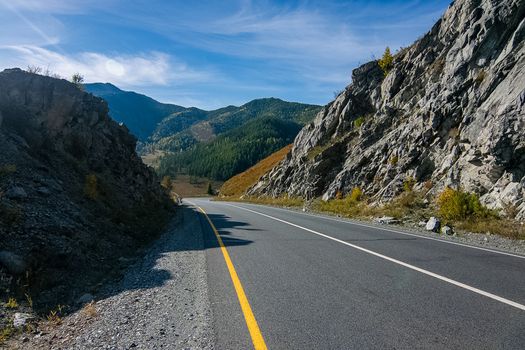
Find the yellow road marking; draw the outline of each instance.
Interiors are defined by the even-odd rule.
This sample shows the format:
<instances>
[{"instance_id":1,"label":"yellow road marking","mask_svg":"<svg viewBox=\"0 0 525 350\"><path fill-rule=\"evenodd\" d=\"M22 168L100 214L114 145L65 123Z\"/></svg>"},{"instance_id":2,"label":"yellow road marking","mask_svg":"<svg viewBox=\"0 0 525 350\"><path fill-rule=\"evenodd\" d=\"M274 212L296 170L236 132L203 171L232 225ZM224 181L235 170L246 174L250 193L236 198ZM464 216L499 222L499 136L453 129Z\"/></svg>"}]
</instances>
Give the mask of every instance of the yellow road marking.
<instances>
[{"instance_id":1,"label":"yellow road marking","mask_svg":"<svg viewBox=\"0 0 525 350\"><path fill-rule=\"evenodd\" d=\"M255 350L268 350L259 327L245 293L240 280L226 248L217 230L205 211L200 207L197 206L199 210L203 213L210 225L218 241L231 278L247 325Z\"/></svg>"}]
</instances>

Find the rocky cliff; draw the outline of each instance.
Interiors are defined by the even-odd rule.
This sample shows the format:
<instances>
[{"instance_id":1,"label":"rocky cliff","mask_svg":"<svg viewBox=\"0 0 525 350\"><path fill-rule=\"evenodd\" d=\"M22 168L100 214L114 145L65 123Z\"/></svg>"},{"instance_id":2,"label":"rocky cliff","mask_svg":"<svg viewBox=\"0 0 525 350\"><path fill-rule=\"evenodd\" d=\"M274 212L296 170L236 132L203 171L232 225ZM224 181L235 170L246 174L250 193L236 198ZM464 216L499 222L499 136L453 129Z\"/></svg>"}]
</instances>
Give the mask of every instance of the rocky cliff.
<instances>
[{"instance_id":1,"label":"rocky cliff","mask_svg":"<svg viewBox=\"0 0 525 350\"><path fill-rule=\"evenodd\" d=\"M333 198L339 190L344 194L359 186L376 201L386 201L402 191L403 183L409 176L417 181L416 188L430 188L433 194L448 186L478 193L485 204L496 209L511 205L518 209L518 217L525 218L525 29L525 0L484 1L474 0L458 0L449 6L442 18L417 42L395 54L392 69L385 75L376 61L367 63L353 71L351 84L318 114L314 122L306 126L296 138L291 152L283 162L266 175L250 190L250 194L282 195L286 193L310 198L320 196L324 199Z\"/></svg>"},{"instance_id":2,"label":"rocky cliff","mask_svg":"<svg viewBox=\"0 0 525 350\"><path fill-rule=\"evenodd\" d=\"M171 205L167 196L162 190L154 173L144 165L135 152L136 139L123 127L109 117L106 103L67 81L28 73L18 69L8 69L0 73L0 238L0 294L9 289L17 288L30 295L35 304L58 305L78 297L78 293L92 292L93 285L100 281L158 232L169 216ZM17 286L9 285L9 280Z\"/></svg>"}]
</instances>

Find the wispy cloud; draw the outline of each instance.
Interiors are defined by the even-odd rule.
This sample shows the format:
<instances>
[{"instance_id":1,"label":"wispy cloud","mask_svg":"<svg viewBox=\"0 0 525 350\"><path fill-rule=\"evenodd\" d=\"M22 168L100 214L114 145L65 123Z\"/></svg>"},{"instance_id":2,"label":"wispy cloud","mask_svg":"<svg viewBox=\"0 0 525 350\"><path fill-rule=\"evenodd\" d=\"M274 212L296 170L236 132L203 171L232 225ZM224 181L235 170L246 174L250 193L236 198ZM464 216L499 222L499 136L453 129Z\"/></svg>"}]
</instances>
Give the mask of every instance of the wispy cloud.
<instances>
[{"instance_id":1,"label":"wispy cloud","mask_svg":"<svg viewBox=\"0 0 525 350\"><path fill-rule=\"evenodd\" d=\"M76 55L67 55L36 46L23 45L19 46L6 46L0 47L0 56L11 61L18 66L36 66L43 67L63 77L69 77L75 73L80 72L88 82L111 82L124 87L134 86L180 84L199 81L205 81L212 78L211 73L193 70L183 63L172 60L169 55L159 52L154 52L138 55L109 55L93 52L83 52Z\"/></svg>"},{"instance_id":2,"label":"wispy cloud","mask_svg":"<svg viewBox=\"0 0 525 350\"><path fill-rule=\"evenodd\" d=\"M39 65L66 77L78 71L89 81L108 81L129 89L134 89L162 100L211 107L243 102L255 97L272 96L313 103L324 103L332 99L332 92L340 89L350 82L351 71L359 64L379 56L387 45L394 49L407 45L428 30L448 4L449 0L328 0L321 2L304 1L242 0L189 2L185 0L158 1L92 0L73 1L55 0L0 0L0 21L2 28L0 39L0 69L15 66Z\"/></svg>"}]
</instances>

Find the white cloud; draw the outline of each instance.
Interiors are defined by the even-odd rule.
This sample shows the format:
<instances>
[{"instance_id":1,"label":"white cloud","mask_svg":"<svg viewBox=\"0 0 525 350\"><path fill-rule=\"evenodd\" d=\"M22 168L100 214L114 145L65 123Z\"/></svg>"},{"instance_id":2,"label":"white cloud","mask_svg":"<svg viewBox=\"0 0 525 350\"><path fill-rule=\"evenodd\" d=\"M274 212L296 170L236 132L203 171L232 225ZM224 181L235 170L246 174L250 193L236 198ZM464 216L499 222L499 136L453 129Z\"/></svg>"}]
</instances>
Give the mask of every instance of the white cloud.
<instances>
[{"instance_id":1,"label":"white cloud","mask_svg":"<svg viewBox=\"0 0 525 350\"><path fill-rule=\"evenodd\" d=\"M69 77L78 72L82 74L87 82L110 82L123 87L154 85L174 85L192 82L206 81L212 78L212 73L195 71L183 63L173 60L169 55L158 52L136 55L109 55L93 52L84 52L74 55L64 54L41 47L29 45L12 46L0 46L0 68L17 67L38 66L64 77Z\"/></svg>"},{"instance_id":2,"label":"white cloud","mask_svg":"<svg viewBox=\"0 0 525 350\"><path fill-rule=\"evenodd\" d=\"M60 0L6 0L0 2L0 5L3 5L13 11L18 11L49 14L75 14L84 13L91 9L102 8L107 8L109 4L115 2L114 0L107 0L103 1L97 0L68 1Z\"/></svg>"}]
</instances>

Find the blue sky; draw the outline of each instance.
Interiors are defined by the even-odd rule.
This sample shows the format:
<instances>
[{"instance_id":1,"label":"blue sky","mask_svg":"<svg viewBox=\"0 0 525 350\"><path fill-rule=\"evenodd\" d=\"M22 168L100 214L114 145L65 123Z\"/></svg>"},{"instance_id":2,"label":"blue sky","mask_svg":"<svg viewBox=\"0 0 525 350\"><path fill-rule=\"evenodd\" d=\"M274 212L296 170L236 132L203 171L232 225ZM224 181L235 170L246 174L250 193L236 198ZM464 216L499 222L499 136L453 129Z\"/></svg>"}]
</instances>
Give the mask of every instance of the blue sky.
<instances>
[{"instance_id":1,"label":"blue sky","mask_svg":"<svg viewBox=\"0 0 525 350\"><path fill-rule=\"evenodd\" d=\"M394 49L408 45L428 31L448 6L450 0L420 1L416 0L286 1L159 1L87 0L69 1L47 0L0 0L0 21L2 28L0 39L0 68L38 66L68 78L75 72L83 74L88 82L111 82L123 89L137 91L161 101L210 109L232 104L239 105L255 98L271 96L298 102L325 104L333 98L334 91L341 90L349 83L352 69L380 55L387 45Z\"/></svg>"}]
</instances>

